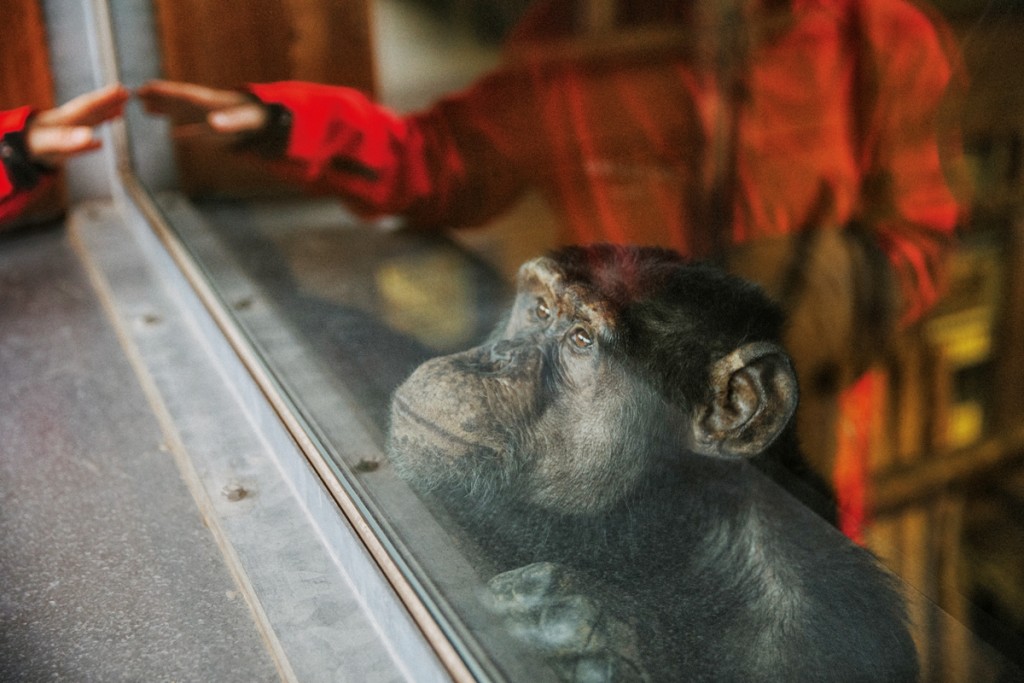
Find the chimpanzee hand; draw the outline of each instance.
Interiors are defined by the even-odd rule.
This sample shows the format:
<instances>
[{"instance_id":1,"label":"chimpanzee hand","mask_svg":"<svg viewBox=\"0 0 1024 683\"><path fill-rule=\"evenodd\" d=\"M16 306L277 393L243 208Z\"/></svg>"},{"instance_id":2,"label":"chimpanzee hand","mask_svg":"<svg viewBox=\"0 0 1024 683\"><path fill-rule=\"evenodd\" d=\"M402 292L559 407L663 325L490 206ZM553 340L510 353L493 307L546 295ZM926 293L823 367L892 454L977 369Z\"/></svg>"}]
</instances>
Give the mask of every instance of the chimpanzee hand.
<instances>
[{"instance_id":1,"label":"chimpanzee hand","mask_svg":"<svg viewBox=\"0 0 1024 683\"><path fill-rule=\"evenodd\" d=\"M599 682L646 681L650 678L639 663L639 652L635 630L623 620L612 614L605 604L587 591L584 579L567 566L547 562L538 562L499 574L489 581L484 603L490 611L503 618L513 636L548 659L562 680L576 682Z\"/></svg>"}]
</instances>

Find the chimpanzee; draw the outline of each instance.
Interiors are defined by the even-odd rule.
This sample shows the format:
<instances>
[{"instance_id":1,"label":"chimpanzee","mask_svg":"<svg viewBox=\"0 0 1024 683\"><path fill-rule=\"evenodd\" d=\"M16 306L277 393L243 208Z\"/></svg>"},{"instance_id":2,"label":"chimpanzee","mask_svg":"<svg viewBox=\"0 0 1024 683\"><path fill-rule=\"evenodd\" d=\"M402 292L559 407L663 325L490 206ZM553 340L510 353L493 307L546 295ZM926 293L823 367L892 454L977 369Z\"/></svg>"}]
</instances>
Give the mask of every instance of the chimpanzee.
<instances>
[{"instance_id":1,"label":"chimpanzee","mask_svg":"<svg viewBox=\"0 0 1024 683\"><path fill-rule=\"evenodd\" d=\"M917 660L899 588L868 551L855 545L778 484L787 463L800 462L792 421L798 390L790 359L779 343L783 314L755 285L662 249L600 245L567 248L525 264L518 273L516 302L487 342L471 350L427 361L394 393L388 454L400 474L464 525L494 566L485 603L503 618L515 636L548 657L562 677L570 680L911 681L917 678Z\"/></svg>"}]
</instances>

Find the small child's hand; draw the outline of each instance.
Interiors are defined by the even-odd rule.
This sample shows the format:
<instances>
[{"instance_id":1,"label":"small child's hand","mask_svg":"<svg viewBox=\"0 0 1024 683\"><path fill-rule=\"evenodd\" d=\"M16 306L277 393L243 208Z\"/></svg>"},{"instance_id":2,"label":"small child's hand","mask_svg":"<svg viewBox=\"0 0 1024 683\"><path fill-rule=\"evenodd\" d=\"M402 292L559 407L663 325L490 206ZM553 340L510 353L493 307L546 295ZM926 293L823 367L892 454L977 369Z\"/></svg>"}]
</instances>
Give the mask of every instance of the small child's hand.
<instances>
[{"instance_id":1,"label":"small child's hand","mask_svg":"<svg viewBox=\"0 0 1024 683\"><path fill-rule=\"evenodd\" d=\"M40 112L33 116L26 129L26 147L33 161L52 166L61 164L66 158L98 148L101 143L95 136L93 128L98 125L121 115L125 104L130 95L128 89L118 83L79 96L58 107Z\"/></svg>"}]
</instances>

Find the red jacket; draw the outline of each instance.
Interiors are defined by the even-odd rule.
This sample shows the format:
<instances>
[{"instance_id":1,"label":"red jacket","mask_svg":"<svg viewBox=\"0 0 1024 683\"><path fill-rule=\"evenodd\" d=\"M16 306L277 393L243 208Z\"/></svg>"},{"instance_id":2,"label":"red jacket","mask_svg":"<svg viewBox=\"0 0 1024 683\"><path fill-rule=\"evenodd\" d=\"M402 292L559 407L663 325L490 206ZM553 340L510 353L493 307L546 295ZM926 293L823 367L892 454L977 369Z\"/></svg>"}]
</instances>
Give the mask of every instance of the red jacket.
<instances>
[{"instance_id":1,"label":"red jacket","mask_svg":"<svg viewBox=\"0 0 1024 683\"><path fill-rule=\"evenodd\" d=\"M48 176L40 177L41 182L33 183L31 187L17 185L9 170L9 163L21 163L27 160L10 160L11 149L5 144L0 142L0 155L5 163L0 163L0 224L17 217L34 199L44 191L49 182ZM27 106L8 111L0 111L0 140L10 133L19 133L24 130L26 122L33 110Z\"/></svg>"},{"instance_id":2,"label":"red jacket","mask_svg":"<svg viewBox=\"0 0 1024 683\"><path fill-rule=\"evenodd\" d=\"M750 44L732 136L722 136L721 125L730 109L711 70L698 68L692 47L671 44L635 57L619 53L554 60L549 55L573 29L567 1L543 6L518 29L509 45L521 55L467 89L419 113L400 117L351 89L294 82L252 85L250 90L264 102L281 104L294 115L285 164L309 183L340 194L363 214L401 214L417 225L441 227L478 224L504 210L528 187L540 188L562 215L565 242L610 241L661 244L698 257L709 253L707 226L713 217L727 217L722 229L732 243L790 234L807 227L840 227L856 219L868 225L891 263L902 290L906 319L915 318L937 298L937 271L961 211L941 170L937 111L953 73L934 25L920 11L900 0L792 0L785 23L765 21ZM727 176L728 200L717 208L708 204L709 190ZM686 27L686 9L654 20ZM730 141L735 154L722 156L721 140Z\"/></svg>"}]
</instances>

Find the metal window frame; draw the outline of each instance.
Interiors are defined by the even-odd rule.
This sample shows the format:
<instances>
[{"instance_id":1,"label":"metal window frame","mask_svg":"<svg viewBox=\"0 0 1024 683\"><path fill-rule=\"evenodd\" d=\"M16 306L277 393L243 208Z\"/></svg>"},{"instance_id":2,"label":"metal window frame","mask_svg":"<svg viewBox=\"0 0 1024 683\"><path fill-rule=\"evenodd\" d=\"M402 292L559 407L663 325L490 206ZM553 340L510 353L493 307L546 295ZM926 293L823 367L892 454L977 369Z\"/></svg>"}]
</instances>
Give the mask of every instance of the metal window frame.
<instances>
[{"instance_id":1,"label":"metal window frame","mask_svg":"<svg viewBox=\"0 0 1024 683\"><path fill-rule=\"evenodd\" d=\"M371 640L362 647L388 654L400 679L468 681L501 677L471 635L435 605L425 604L417 568L404 561L350 483L341 477L316 434L290 401L167 218L168 211L177 213L176 220L188 220L187 200L171 198L161 205L147 188L173 184L155 158L168 158L170 145L166 130L142 136L142 148L134 150L124 121L114 121L101 131L105 147L98 153L70 161L67 171L72 238L168 437L169 448L250 604L284 680L366 680L387 674L366 668L374 656L361 657L349 646L322 648L328 625L338 640ZM152 10L147 0L44 0L58 101L122 79L120 64L131 64L135 80L159 74ZM323 596L342 595L336 613L354 600L367 618L299 618L281 605L309 586L294 575L311 566L322 572ZM236 519L247 481L268 479L291 493L266 517L278 519L278 530ZM261 554L261 541L280 537L281 522L301 523L306 548L298 553ZM233 424L204 425L202 401L190 407L192 396L209 393L241 409ZM128 124L146 128L161 127L128 111ZM132 31L132 45L118 45L114 32ZM170 347L191 346L185 356L173 356Z\"/></svg>"}]
</instances>

